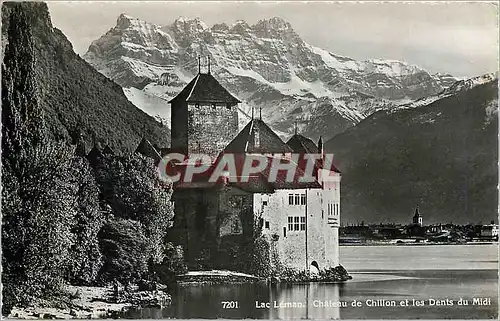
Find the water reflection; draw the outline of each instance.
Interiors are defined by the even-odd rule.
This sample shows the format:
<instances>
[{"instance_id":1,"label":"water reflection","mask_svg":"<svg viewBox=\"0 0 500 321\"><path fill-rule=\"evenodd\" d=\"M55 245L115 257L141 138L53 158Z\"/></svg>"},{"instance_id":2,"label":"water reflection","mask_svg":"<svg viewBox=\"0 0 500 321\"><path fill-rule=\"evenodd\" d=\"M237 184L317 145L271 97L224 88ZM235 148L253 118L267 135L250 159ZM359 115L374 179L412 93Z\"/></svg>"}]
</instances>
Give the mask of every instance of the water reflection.
<instances>
[{"instance_id":1,"label":"water reflection","mask_svg":"<svg viewBox=\"0 0 500 321\"><path fill-rule=\"evenodd\" d=\"M153 319L166 318L229 318L286 319L340 319L340 292L343 284L325 283L291 284L283 284L277 285L255 284L229 285L205 285L175 288L172 293L174 298L172 305L166 309L148 308L128 312L124 317L131 318L149 318ZM238 308L224 308L223 301L238 302Z\"/></svg>"},{"instance_id":2,"label":"water reflection","mask_svg":"<svg viewBox=\"0 0 500 321\"><path fill-rule=\"evenodd\" d=\"M405 271L368 274L364 273L354 276L353 282L347 282L342 284L324 283L268 285L264 283L231 285L197 285L172 288L173 303L170 307L163 309L143 309L129 312L123 317L132 318L178 318L185 319L194 318L213 319L217 318L234 319L278 319L282 320L295 319L402 319L435 319L439 318L480 319L496 318L498 314L498 276L496 270L449 270L441 271ZM454 306L424 306L394 307L374 306L365 302L372 300L410 300L429 301L430 298L455 300ZM459 306L455 303L461 298L472 302L473 298L491 298L491 304ZM237 308L224 308L223 301L238 302ZM358 307L351 306L354 300L364 303Z\"/></svg>"},{"instance_id":3,"label":"water reflection","mask_svg":"<svg viewBox=\"0 0 500 321\"><path fill-rule=\"evenodd\" d=\"M369 247L347 247L341 248L343 260L347 269L353 273L353 279L343 284L318 283L289 285L283 284L271 286L264 283L231 285L197 285L172 288L171 292L173 299L172 305L164 309L143 309L129 312L123 317L132 318L148 318L213 319L217 318L238 319L363 319L496 319L498 315L498 246L471 246L431 246L399 247L395 246ZM454 306L441 306L375 307L367 305L366 300L418 300L427 302L430 298L455 300ZM456 304L460 298L473 302L473 298L490 298L492 304L460 306ZM238 308L224 309L222 301L238 301ZM350 304L355 300L363 302L362 307L354 307ZM335 302L345 302L346 306L339 307ZM278 307L282 302L285 307L275 308L275 300Z\"/></svg>"},{"instance_id":4,"label":"water reflection","mask_svg":"<svg viewBox=\"0 0 500 321\"><path fill-rule=\"evenodd\" d=\"M270 296L271 302L276 302L275 306L282 306L282 307L270 309L269 314L269 318L288 319L340 319L340 290L341 284L311 283L310 284L286 285L270 288ZM293 304L303 306L293 308ZM283 307L291 304L291 308Z\"/></svg>"}]
</instances>

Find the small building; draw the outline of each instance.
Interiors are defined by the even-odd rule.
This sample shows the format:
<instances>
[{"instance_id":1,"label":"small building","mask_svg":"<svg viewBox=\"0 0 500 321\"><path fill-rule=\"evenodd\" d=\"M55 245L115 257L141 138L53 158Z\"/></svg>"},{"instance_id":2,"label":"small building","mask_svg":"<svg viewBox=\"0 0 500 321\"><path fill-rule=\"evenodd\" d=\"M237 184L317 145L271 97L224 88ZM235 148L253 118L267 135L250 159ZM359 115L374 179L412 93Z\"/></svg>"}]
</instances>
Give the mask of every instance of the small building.
<instances>
[{"instance_id":1,"label":"small building","mask_svg":"<svg viewBox=\"0 0 500 321\"><path fill-rule=\"evenodd\" d=\"M426 229L427 233L430 234L439 234L443 232L444 230L442 224L432 224L434 225L427 226Z\"/></svg>"},{"instance_id":2,"label":"small building","mask_svg":"<svg viewBox=\"0 0 500 321\"><path fill-rule=\"evenodd\" d=\"M500 225L496 224L491 223L493 224L483 225L481 228L481 237L489 238L494 239L498 239L499 231L499 226Z\"/></svg>"}]
</instances>

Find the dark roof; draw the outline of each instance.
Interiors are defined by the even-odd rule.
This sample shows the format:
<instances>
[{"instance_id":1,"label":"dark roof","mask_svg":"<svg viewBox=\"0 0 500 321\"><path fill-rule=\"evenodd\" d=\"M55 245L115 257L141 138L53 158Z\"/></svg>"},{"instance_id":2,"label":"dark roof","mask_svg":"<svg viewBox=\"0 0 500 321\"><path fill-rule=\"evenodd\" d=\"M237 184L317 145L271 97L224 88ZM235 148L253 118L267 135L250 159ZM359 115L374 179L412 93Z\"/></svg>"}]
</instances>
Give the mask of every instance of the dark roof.
<instances>
[{"instance_id":1,"label":"dark roof","mask_svg":"<svg viewBox=\"0 0 500 321\"><path fill-rule=\"evenodd\" d=\"M292 149L282 141L280 137L266 124L262 120L256 119L252 119L240 132L226 147L224 151L226 152L239 153L291 153ZM259 138L258 144L256 146L256 138L257 134Z\"/></svg>"},{"instance_id":2,"label":"dark roof","mask_svg":"<svg viewBox=\"0 0 500 321\"><path fill-rule=\"evenodd\" d=\"M79 156L80 157L85 157L87 155L86 151L86 147L84 142L82 141L78 141L80 142L77 142L75 150L75 155Z\"/></svg>"},{"instance_id":3,"label":"dark roof","mask_svg":"<svg viewBox=\"0 0 500 321\"><path fill-rule=\"evenodd\" d=\"M267 166L264 170L249 177L248 182L242 182L240 175L236 178L237 182L227 182L226 184L249 192L260 193L270 193L277 189L293 189L316 188L321 188L321 184L317 181L307 182L302 182L301 179L304 175L303 169L297 167L292 181L287 181L286 172L282 171L277 172L276 181L269 182L270 166ZM224 185L222 178L220 178L215 182L209 182L209 180L223 156L221 154L218 159L208 169L202 173L193 175L192 182L183 182L182 178L185 172L186 164L174 165L181 174L181 180L173 185L177 188L183 188L187 189L196 188L211 188L220 187ZM241 174L241 170L245 161L246 154L234 154L236 169L239 175ZM263 156L267 160L268 165L272 163L272 158L268 156Z\"/></svg>"},{"instance_id":4,"label":"dark roof","mask_svg":"<svg viewBox=\"0 0 500 321\"><path fill-rule=\"evenodd\" d=\"M155 160L155 161L159 161L161 158L161 154L147 139L143 138L142 139L139 144L135 151L135 152L151 158Z\"/></svg>"},{"instance_id":5,"label":"dark roof","mask_svg":"<svg viewBox=\"0 0 500 321\"><path fill-rule=\"evenodd\" d=\"M290 146L295 153L302 153L315 154L319 153L319 150L315 143L310 139L306 137L299 134L295 134L288 140L287 145Z\"/></svg>"},{"instance_id":6,"label":"dark roof","mask_svg":"<svg viewBox=\"0 0 500 321\"><path fill-rule=\"evenodd\" d=\"M104 156L99 146L95 145L94 146L89 152L86 157L91 165L93 167L100 166L103 162Z\"/></svg>"},{"instance_id":7,"label":"dark roof","mask_svg":"<svg viewBox=\"0 0 500 321\"><path fill-rule=\"evenodd\" d=\"M227 103L236 104L241 102L230 93L210 74L205 74L199 73L196 77L192 79L190 83L175 97L168 103L172 103L179 100L189 102L198 102L221 103Z\"/></svg>"},{"instance_id":8,"label":"dark roof","mask_svg":"<svg viewBox=\"0 0 500 321\"><path fill-rule=\"evenodd\" d=\"M107 145L106 145L102 152L104 156L105 155L113 155L115 154L113 150Z\"/></svg>"}]
</instances>

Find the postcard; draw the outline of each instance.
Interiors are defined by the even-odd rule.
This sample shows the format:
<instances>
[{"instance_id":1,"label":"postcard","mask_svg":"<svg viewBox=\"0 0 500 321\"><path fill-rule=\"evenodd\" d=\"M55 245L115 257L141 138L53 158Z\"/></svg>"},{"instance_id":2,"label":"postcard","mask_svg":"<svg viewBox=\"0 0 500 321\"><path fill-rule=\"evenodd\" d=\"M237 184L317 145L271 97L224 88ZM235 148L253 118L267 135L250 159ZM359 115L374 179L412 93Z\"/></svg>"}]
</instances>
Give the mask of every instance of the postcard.
<instances>
[{"instance_id":1,"label":"postcard","mask_svg":"<svg viewBox=\"0 0 500 321\"><path fill-rule=\"evenodd\" d=\"M498 319L498 37L498 2L290 2L116 1L2 2L2 142L1 156L2 270L2 317L12 319L377 319Z\"/></svg>"}]
</instances>

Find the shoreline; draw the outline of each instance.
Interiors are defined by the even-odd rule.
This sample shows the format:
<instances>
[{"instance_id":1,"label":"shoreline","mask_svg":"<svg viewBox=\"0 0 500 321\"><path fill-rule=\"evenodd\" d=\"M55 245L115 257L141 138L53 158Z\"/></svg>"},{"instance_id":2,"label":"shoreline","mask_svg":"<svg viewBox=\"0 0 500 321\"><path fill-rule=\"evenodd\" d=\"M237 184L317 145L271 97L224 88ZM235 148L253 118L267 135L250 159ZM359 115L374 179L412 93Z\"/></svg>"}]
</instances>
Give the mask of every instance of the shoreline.
<instances>
[{"instance_id":1,"label":"shoreline","mask_svg":"<svg viewBox=\"0 0 500 321\"><path fill-rule=\"evenodd\" d=\"M406 242L400 243L383 241L379 242L375 241L376 242L345 243L339 243L339 246L432 246L441 245L452 246L456 245L460 246L477 245L497 245L498 247L499 242L472 242L458 243L450 242L446 243L444 242L440 243L434 242Z\"/></svg>"},{"instance_id":2,"label":"shoreline","mask_svg":"<svg viewBox=\"0 0 500 321\"><path fill-rule=\"evenodd\" d=\"M141 291L137 290L130 293L128 297L123 299L122 302L113 302L113 290L112 286L101 287L85 286L75 286L67 285L64 290L70 294L70 303L65 307L28 307L22 308L14 307L6 318L11 319L91 319L116 318L131 309L160 305L160 302L167 302L169 305L171 301L171 296L163 291Z\"/></svg>"}]
</instances>

